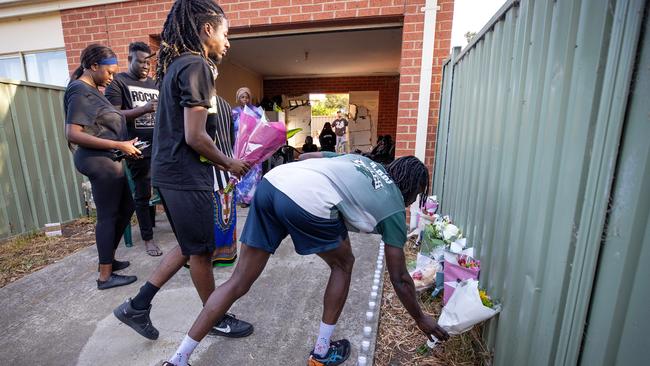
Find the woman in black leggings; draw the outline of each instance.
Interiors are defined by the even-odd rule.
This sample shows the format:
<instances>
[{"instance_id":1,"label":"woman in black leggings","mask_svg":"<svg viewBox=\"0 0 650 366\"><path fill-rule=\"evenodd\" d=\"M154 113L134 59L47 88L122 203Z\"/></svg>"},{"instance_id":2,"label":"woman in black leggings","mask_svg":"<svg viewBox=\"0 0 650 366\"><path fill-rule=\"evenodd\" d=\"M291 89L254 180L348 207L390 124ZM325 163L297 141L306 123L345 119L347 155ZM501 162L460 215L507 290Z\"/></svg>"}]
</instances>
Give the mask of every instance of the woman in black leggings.
<instances>
[{"instance_id":1,"label":"woman in black leggings","mask_svg":"<svg viewBox=\"0 0 650 366\"><path fill-rule=\"evenodd\" d=\"M122 235L134 212L134 204L122 164L111 159L113 149L120 150L130 158L139 158L140 152L134 145L137 139L127 141L127 130L123 115L105 98L98 88L107 86L113 80L113 76L117 71L117 58L110 48L95 44L85 48L81 55L81 64L72 75L64 96L64 106L66 114L66 136L70 145L74 147L74 161L76 169L90 180L94 199L97 210L96 238L99 260L99 277L97 284L99 290L130 284L138 279L134 276L126 276L113 273L129 266L129 261L116 261L114 255Z\"/></svg>"}]
</instances>

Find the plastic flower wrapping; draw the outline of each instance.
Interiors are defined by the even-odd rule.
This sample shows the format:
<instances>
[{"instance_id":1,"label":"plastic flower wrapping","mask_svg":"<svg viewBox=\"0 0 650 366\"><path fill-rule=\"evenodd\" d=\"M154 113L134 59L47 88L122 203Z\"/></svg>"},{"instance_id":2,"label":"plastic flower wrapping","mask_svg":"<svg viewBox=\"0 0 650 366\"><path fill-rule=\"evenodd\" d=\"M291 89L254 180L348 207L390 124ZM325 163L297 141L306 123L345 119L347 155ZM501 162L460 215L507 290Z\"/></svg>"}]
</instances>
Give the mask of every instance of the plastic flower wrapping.
<instances>
[{"instance_id":1,"label":"plastic flower wrapping","mask_svg":"<svg viewBox=\"0 0 650 366\"><path fill-rule=\"evenodd\" d=\"M285 144L287 132L284 122L271 122L267 121L262 110L254 111L246 105L240 116L239 123L239 128L234 148L233 158L246 161L252 165L258 164L269 158L276 151ZM232 176L225 190L226 193L231 192L238 181L237 177Z\"/></svg>"},{"instance_id":2,"label":"plastic flower wrapping","mask_svg":"<svg viewBox=\"0 0 650 366\"><path fill-rule=\"evenodd\" d=\"M479 290L478 281L473 279L469 279L459 283L457 288L447 304L443 308L440 316L438 320L438 325L444 329L451 335L457 335L470 330L473 326L493 317L501 311L501 306L493 301L484 290ZM431 349L441 342L432 335L433 341L427 341L427 344Z\"/></svg>"},{"instance_id":3,"label":"plastic flower wrapping","mask_svg":"<svg viewBox=\"0 0 650 366\"><path fill-rule=\"evenodd\" d=\"M437 211L437 209L439 205L437 198L438 197L434 195L427 197L423 209L424 213L425 211L428 215L433 216Z\"/></svg>"},{"instance_id":4,"label":"plastic flower wrapping","mask_svg":"<svg viewBox=\"0 0 650 366\"><path fill-rule=\"evenodd\" d=\"M434 297L443 292L443 300L444 306L437 324L452 335L457 335L470 329L477 324L491 318L501 311L501 305L491 298L485 290L478 287L478 282L481 266L480 261L475 258L474 248L467 245L467 241L459 227L454 224L449 216L444 216L437 214L427 215L431 212L437 211L438 205L437 200L431 200L429 206L425 205L422 210L420 219L425 218L418 223L420 228L420 244L416 269L410 272L417 290L427 289L434 285L431 271L436 270L435 277L435 287L430 295ZM434 336L434 341L428 341L426 345L433 349L439 342Z\"/></svg>"},{"instance_id":5,"label":"plastic flower wrapping","mask_svg":"<svg viewBox=\"0 0 650 366\"><path fill-rule=\"evenodd\" d=\"M410 270L409 273L414 282L416 291L421 291L429 288L435 285L436 279L436 273L442 270L440 263L427 256L418 253L414 269Z\"/></svg>"}]
</instances>

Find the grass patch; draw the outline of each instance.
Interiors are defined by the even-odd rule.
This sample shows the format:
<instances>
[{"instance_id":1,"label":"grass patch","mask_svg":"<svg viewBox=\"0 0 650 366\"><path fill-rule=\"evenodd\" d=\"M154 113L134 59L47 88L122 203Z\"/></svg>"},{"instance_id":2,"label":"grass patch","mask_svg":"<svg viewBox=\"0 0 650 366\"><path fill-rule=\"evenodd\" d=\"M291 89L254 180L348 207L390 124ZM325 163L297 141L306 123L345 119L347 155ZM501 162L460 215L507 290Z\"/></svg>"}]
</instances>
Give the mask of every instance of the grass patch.
<instances>
[{"instance_id":1,"label":"grass patch","mask_svg":"<svg viewBox=\"0 0 650 366\"><path fill-rule=\"evenodd\" d=\"M417 327L412 319L399 300L391 285L387 272L384 277L383 293L374 363L377 366L395 366L399 365L420 366L433 366L438 365L453 366L490 365L492 357L481 338L481 326L474 327L473 329L458 336L454 336L448 341L432 350L426 346L426 337ZM431 290L420 292L419 297L420 306L425 313L437 319L442 308L442 294L435 298L430 297ZM405 247L405 251L407 262L416 258L417 250L410 241Z\"/></svg>"},{"instance_id":2,"label":"grass patch","mask_svg":"<svg viewBox=\"0 0 650 366\"><path fill-rule=\"evenodd\" d=\"M34 232L15 237L0 243L0 288L44 267L70 254L95 243L94 230L96 218L92 216L83 218L62 225L62 236L56 237L47 237L43 232Z\"/></svg>"}]
</instances>

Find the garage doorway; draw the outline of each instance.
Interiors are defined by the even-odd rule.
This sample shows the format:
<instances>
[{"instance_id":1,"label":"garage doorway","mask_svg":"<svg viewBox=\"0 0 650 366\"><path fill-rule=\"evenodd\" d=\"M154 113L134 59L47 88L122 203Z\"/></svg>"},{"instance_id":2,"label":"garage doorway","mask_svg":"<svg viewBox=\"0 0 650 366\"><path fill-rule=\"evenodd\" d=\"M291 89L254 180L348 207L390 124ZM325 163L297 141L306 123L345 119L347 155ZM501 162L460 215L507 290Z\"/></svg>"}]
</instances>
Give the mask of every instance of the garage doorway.
<instances>
[{"instance_id":1,"label":"garage doorway","mask_svg":"<svg viewBox=\"0 0 650 366\"><path fill-rule=\"evenodd\" d=\"M347 102L343 109L349 122L347 136L347 150L351 152L356 150L369 151L377 140L377 134L390 134L395 138L399 92L399 70L401 59L402 31L401 21L396 23L376 24L353 29L321 28L314 32L296 30L293 34L270 32L260 32L231 36L231 48L220 69L217 81L218 93L234 104L234 93L240 86L248 86L262 104L266 100L272 105L277 105L285 113L287 128L303 128L302 132L289 140L289 144L297 148L302 147L308 135L319 145L318 138L325 122L332 122L336 117L335 109L331 115L324 116L310 111L314 106L314 95L343 94L347 96ZM300 104L305 100L309 101L309 105Z\"/></svg>"},{"instance_id":2,"label":"garage doorway","mask_svg":"<svg viewBox=\"0 0 650 366\"><path fill-rule=\"evenodd\" d=\"M318 138L326 122L332 123L337 117L337 111L342 111L342 116L348 120L346 152L353 152L357 150L363 152L369 152L376 141L378 112L379 108L379 91L351 91L347 93L317 93L309 95L311 110L311 125L303 128L309 128L314 142L320 147ZM291 146L299 147L304 141L304 137L295 141L296 145Z\"/></svg>"}]
</instances>

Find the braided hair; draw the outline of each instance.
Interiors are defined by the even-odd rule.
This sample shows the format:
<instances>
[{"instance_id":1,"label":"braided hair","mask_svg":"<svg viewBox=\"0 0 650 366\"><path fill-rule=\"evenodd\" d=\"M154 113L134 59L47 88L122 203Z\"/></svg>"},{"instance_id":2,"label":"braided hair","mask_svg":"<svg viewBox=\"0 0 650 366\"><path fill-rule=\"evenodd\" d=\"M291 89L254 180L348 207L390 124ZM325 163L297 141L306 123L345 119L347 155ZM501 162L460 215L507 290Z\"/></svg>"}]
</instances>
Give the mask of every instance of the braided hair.
<instances>
[{"instance_id":1,"label":"braided hair","mask_svg":"<svg viewBox=\"0 0 650 366\"><path fill-rule=\"evenodd\" d=\"M158 61L156 73L157 82L160 84L169 66L174 59L183 53L188 52L204 57L211 66L214 66L214 62L205 56L202 42L200 36L200 30L202 26L208 23L217 28L226 17L221 7L212 0L176 0L171 9L164 24L161 34L161 42L158 54Z\"/></svg>"},{"instance_id":2,"label":"braided hair","mask_svg":"<svg viewBox=\"0 0 650 366\"><path fill-rule=\"evenodd\" d=\"M420 194L420 206L423 206L429 191L430 186L428 169L419 159L414 156L405 156L395 160L386 167L387 172L391 178L399 188L403 196L405 204L408 198ZM425 187L423 192L421 187Z\"/></svg>"},{"instance_id":3,"label":"braided hair","mask_svg":"<svg viewBox=\"0 0 650 366\"><path fill-rule=\"evenodd\" d=\"M73 72L70 77L70 83L75 80L76 80L83 75L85 69L90 69L92 65L99 63L102 60L108 58L114 58L117 56L115 54L109 47L98 44L89 44L82 52L80 58L80 65Z\"/></svg>"}]
</instances>

